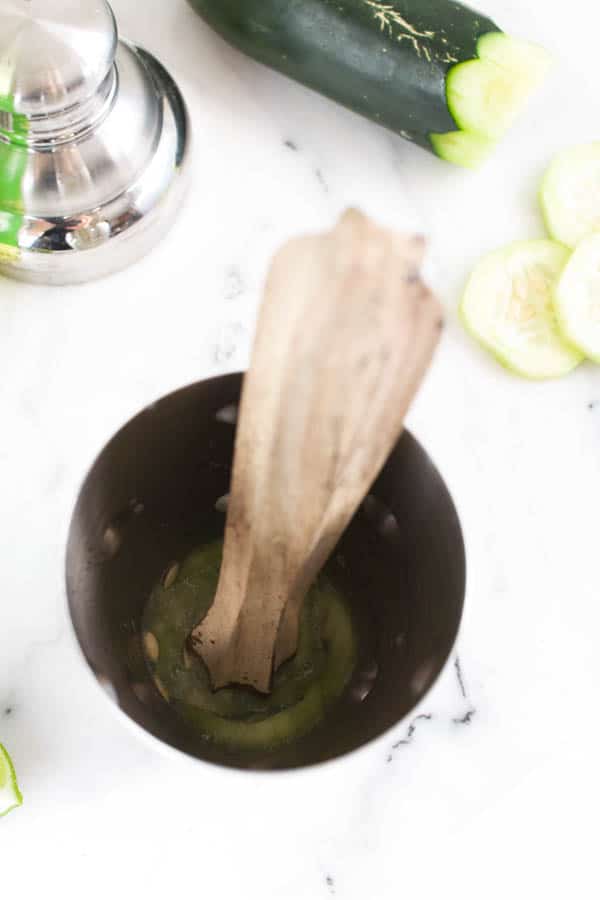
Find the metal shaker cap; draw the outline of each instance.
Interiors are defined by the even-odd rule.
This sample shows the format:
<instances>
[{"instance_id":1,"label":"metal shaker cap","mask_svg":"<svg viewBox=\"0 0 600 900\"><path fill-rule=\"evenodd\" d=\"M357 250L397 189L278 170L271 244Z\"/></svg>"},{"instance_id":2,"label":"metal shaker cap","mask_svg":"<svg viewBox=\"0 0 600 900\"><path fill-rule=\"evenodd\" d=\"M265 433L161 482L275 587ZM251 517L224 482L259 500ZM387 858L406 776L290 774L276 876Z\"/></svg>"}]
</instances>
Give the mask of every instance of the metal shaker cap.
<instances>
[{"instance_id":1,"label":"metal shaker cap","mask_svg":"<svg viewBox=\"0 0 600 900\"><path fill-rule=\"evenodd\" d=\"M117 35L113 14L106 0L87 1L76 0L4 0L0 5L0 94L11 96L15 113L27 116L48 115L80 103L96 91L111 69L114 59Z\"/></svg>"},{"instance_id":2,"label":"metal shaker cap","mask_svg":"<svg viewBox=\"0 0 600 900\"><path fill-rule=\"evenodd\" d=\"M184 102L172 79L156 59L142 49L118 39L115 18L106 0L0 0L0 272L27 281L56 284L86 281L125 267L148 251L166 231L179 208L186 182L189 141L189 124Z\"/></svg>"}]
</instances>

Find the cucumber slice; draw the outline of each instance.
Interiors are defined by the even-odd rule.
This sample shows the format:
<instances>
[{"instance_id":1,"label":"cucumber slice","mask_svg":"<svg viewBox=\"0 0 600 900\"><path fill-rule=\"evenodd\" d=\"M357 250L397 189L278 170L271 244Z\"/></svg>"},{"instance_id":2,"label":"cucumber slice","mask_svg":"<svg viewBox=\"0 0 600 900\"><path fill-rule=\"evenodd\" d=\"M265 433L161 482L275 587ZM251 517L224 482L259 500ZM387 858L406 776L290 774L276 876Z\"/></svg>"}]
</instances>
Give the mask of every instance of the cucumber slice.
<instances>
[{"instance_id":1,"label":"cucumber slice","mask_svg":"<svg viewBox=\"0 0 600 900\"><path fill-rule=\"evenodd\" d=\"M455 131L442 134L430 134L430 140L435 152L440 158L454 164L473 169L477 168L492 153L495 143L481 136L461 131Z\"/></svg>"},{"instance_id":2,"label":"cucumber slice","mask_svg":"<svg viewBox=\"0 0 600 900\"><path fill-rule=\"evenodd\" d=\"M581 362L583 355L564 341L559 331L553 303L553 295L556 283L568 260L569 251L560 244L545 239L527 242L517 242L489 254L477 265L468 282L461 304L461 317L468 331L505 366L521 376L536 379L555 377L568 373Z\"/></svg>"},{"instance_id":3,"label":"cucumber slice","mask_svg":"<svg viewBox=\"0 0 600 900\"><path fill-rule=\"evenodd\" d=\"M588 357L596 362L600 363L600 232L589 236L580 243L569 260L558 282L555 293L555 306L560 327L567 340Z\"/></svg>"},{"instance_id":4,"label":"cucumber slice","mask_svg":"<svg viewBox=\"0 0 600 900\"><path fill-rule=\"evenodd\" d=\"M16 774L11 759L3 745L0 744L0 818L12 810L22 805L23 800L17 783Z\"/></svg>"},{"instance_id":5,"label":"cucumber slice","mask_svg":"<svg viewBox=\"0 0 600 900\"><path fill-rule=\"evenodd\" d=\"M600 141L567 149L556 156L543 177L540 193L540 203L548 232L555 239L570 247L574 247L591 232L600 230Z\"/></svg>"},{"instance_id":6,"label":"cucumber slice","mask_svg":"<svg viewBox=\"0 0 600 900\"><path fill-rule=\"evenodd\" d=\"M544 79L551 63L551 57L546 51L539 47L498 32L484 35L479 39L477 46L478 58L461 63L450 70L447 79L447 95L448 107L461 130L493 140L501 138L509 129L532 93Z\"/></svg>"}]
</instances>

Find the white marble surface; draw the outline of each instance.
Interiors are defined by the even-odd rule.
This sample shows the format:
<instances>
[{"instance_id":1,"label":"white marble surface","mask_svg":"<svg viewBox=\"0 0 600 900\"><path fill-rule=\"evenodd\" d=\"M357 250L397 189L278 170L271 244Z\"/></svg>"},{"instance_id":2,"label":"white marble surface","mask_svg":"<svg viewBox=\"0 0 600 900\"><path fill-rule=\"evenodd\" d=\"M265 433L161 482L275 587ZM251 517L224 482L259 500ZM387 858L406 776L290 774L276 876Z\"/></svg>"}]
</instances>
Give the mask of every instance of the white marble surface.
<instances>
[{"instance_id":1,"label":"white marble surface","mask_svg":"<svg viewBox=\"0 0 600 900\"><path fill-rule=\"evenodd\" d=\"M0 893L19 900L51 888L64 898L198 896L301 900L417 897L598 896L597 856L599 635L600 371L589 364L558 383L530 384L510 377L467 340L455 320L456 297L467 270L480 253L510 239L542 233L534 201L537 181L548 158L565 143L600 136L600 112L594 90L599 13L585 0L481 1L508 30L540 40L556 52L560 62L550 83L489 166L476 175L458 171L241 57L212 36L181 0L115 1L122 32L158 53L180 80L190 104L196 135L193 188L185 211L168 241L139 267L83 289L36 289L0 282L0 547L0 738L14 755L27 805L0 823ZM98 449L131 414L173 387L245 366L264 271L272 251L292 233L328 226L347 204L356 204L396 227L418 227L431 238L430 275L448 310L449 327L432 373L411 415L411 426L436 459L452 488L463 520L470 555L467 612L458 650L464 688L458 682L455 660L426 702L407 744L405 727L338 768L258 782L165 758L123 727L82 669L67 627L63 589L63 550L68 520L79 483Z\"/></svg>"}]
</instances>

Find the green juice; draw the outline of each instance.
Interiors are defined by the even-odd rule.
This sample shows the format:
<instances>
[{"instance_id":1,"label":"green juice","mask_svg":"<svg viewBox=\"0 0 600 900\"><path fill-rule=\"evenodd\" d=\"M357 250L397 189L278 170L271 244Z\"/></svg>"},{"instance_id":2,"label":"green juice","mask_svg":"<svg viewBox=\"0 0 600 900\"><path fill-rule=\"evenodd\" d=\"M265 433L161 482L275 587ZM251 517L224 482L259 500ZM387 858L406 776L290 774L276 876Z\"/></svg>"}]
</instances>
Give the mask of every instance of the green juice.
<instances>
[{"instance_id":1,"label":"green juice","mask_svg":"<svg viewBox=\"0 0 600 900\"><path fill-rule=\"evenodd\" d=\"M247 687L232 686L216 691L212 690L207 669L201 659L188 649L187 641L192 629L206 614L215 596L221 562L222 542L218 541L195 550L153 590L143 617L143 643L145 659L156 688L177 713L204 738L237 749L257 750L274 748L299 738L317 725L348 684L355 664L357 644L353 620L343 596L328 577L321 575L309 592L303 607L298 652L274 674L271 695L265 696Z\"/></svg>"}]
</instances>

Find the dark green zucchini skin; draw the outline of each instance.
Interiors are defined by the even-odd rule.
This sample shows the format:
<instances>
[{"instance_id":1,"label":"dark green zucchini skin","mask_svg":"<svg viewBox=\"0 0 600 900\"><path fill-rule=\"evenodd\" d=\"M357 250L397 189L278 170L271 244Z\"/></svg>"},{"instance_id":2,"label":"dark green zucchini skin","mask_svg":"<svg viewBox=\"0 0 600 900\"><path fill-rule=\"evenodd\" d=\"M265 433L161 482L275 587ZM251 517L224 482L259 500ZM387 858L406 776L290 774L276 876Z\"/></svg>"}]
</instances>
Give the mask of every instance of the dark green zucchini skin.
<instances>
[{"instance_id":1,"label":"dark green zucchini skin","mask_svg":"<svg viewBox=\"0 0 600 900\"><path fill-rule=\"evenodd\" d=\"M429 134L454 131L458 126L448 108L446 97L446 76L452 66L476 57L477 41L483 34L500 30L490 19L452 0L281 0L188 0L201 17L227 41L248 55L430 150Z\"/></svg>"}]
</instances>

